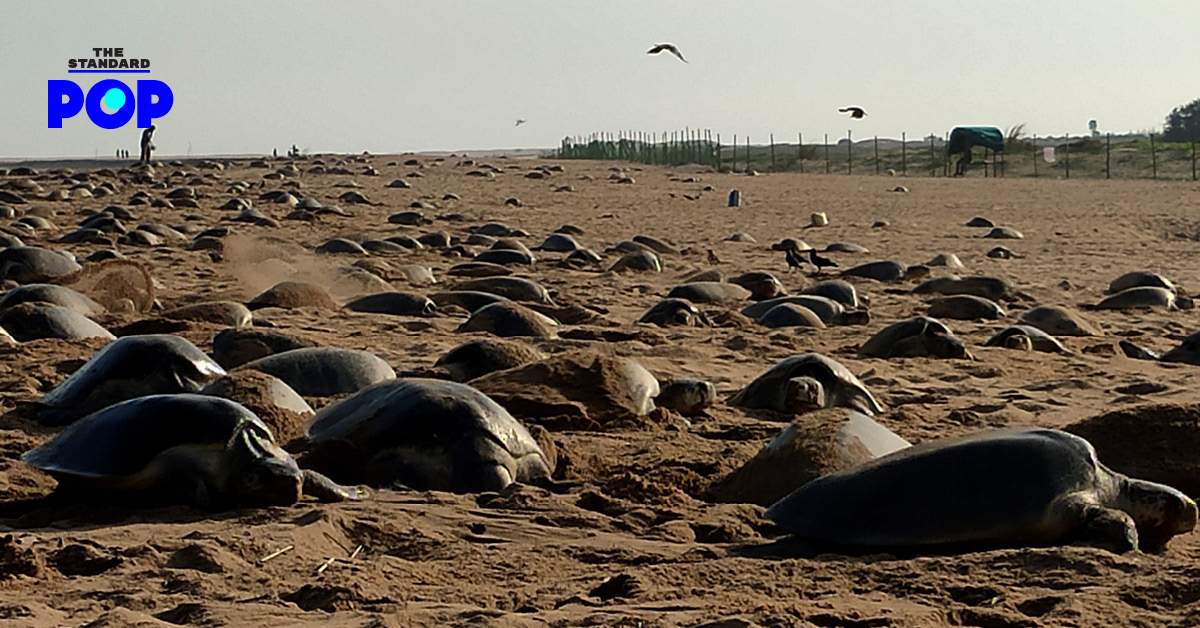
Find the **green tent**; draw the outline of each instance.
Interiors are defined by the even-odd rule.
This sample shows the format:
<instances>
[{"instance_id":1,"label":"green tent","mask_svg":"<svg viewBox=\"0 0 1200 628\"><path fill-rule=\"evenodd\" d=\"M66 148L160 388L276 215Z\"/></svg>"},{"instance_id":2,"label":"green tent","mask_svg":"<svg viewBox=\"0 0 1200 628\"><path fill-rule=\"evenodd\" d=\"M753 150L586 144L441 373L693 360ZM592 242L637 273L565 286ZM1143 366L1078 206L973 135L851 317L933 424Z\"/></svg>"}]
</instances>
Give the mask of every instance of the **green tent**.
<instances>
[{"instance_id":1,"label":"green tent","mask_svg":"<svg viewBox=\"0 0 1200 628\"><path fill-rule=\"evenodd\" d=\"M981 146L996 152L1002 152L1004 148L1004 136L1000 129L993 127L955 127L951 132L947 148L948 154L956 154L963 153L975 146Z\"/></svg>"}]
</instances>

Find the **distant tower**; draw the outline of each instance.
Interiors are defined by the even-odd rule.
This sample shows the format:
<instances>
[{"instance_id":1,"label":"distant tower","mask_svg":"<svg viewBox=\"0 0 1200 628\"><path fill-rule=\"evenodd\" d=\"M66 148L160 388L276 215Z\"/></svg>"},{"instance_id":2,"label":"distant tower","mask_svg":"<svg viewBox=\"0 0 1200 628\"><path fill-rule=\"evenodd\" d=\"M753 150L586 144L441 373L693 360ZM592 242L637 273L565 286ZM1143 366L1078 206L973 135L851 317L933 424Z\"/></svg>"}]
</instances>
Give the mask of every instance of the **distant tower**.
<instances>
[{"instance_id":1,"label":"distant tower","mask_svg":"<svg viewBox=\"0 0 1200 628\"><path fill-rule=\"evenodd\" d=\"M1096 120L1093 119L1088 122L1088 126L1090 133L1092 137L1097 137L1099 134L1097 128L1098 124Z\"/></svg>"}]
</instances>

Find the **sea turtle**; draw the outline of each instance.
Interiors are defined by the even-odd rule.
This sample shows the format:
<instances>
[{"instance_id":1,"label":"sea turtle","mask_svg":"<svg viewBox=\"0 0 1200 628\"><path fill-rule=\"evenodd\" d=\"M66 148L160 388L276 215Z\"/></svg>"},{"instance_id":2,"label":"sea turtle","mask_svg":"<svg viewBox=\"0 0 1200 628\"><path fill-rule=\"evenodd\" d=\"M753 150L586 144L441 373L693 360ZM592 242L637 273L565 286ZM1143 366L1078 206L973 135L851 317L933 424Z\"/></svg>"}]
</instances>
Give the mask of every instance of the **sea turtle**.
<instances>
[{"instance_id":1,"label":"sea turtle","mask_svg":"<svg viewBox=\"0 0 1200 628\"><path fill-rule=\"evenodd\" d=\"M503 302L509 302L508 298L488 292L461 290L456 290L429 294L430 300L434 302L438 308L445 308L449 306L456 306L469 312L473 312L487 305Z\"/></svg>"},{"instance_id":2,"label":"sea turtle","mask_svg":"<svg viewBox=\"0 0 1200 628\"><path fill-rule=\"evenodd\" d=\"M315 342L278 332L249 328L233 328L220 331L212 339L212 358L225 369L230 369L265 356L294 349L318 346Z\"/></svg>"},{"instance_id":3,"label":"sea turtle","mask_svg":"<svg viewBox=\"0 0 1200 628\"><path fill-rule=\"evenodd\" d=\"M273 286L260 294L247 303L249 309L254 310L271 307L284 308L290 308L313 307L332 310L337 309L337 305L326 289L318 285L306 282L284 281Z\"/></svg>"},{"instance_id":4,"label":"sea turtle","mask_svg":"<svg viewBox=\"0 0 1200 628\"><path fill-rule=\"evenodd\" d=\"M37 401L39 421L46 425L65 425L85 415L125 400L146 395L196 392L212 381L224 375L225 370L185 338L172 335L128 335L112 341L99 350L83 365Z\"/></svg>"},{"instance_id":5,"label":"sea turtle","mask_svg":"<svg viewBox=\"0 0 1200 628\"><path fill-rule=\"evenodd\" d=\"M712 501L723 503L756 504L767 508L803 485L821 476L851 468L906 447L911 444L872 418L854 409L834 407L808 412L795 418L764 445L753 457L738 468L713 482L707 491L707 497Z\"/></svg>"},{"instance_id":6,"label":"sea turtle","mask_svg":"<svg viewBox=\"0 0 1200 628\"><path fill-rule=\"evenodd\" d=\"M368 351L331 347L312 347L295 349L269 355L241 365L236 369L261 371L279 378L301 395L321 397L352 393L378 382L395 378L395 371L385 360Z\"/></svg>"},{"instance_id":7,"label":"sea turtle","mask_svg":"<svg viewBox=\"0 0 1200 628\"><path fill-rule=\"evenodd\" d=\"M22 284L41 282L70 275L83 269L71 256L62 252L33 246L17 246L0 249L0 279L10 279Z\"/></svg>"},{"instance_id":8,"label":"sea turtle","mask_svg":"<svg viewBox=\"0 0 1200 628\"><path fill-rule=\"evenodd\" d=\"M576 265L583 265L598 264L603 258L597 253L590 249L582 248L571 252L565 257L565 262Z\"/></svg>"},{"instance_id":9,"label":"sea turtle","mask_svg":"<svg viewBox=\"0 0 1200 628\"><path fill-rule=\"evenodd\" d=\"M512 368L545 358L544 354L535 348L519 341L488 338L482 338L462 343L438 358L434 366L446 369L453 380L463 382L471 380L491 372Z\"/></svg>"},{"instance_id":10,"label":"sea turtle","mask_svg":"<svg viewBox=\"0 0 1200 628\"><path fill-rule=\"evenodd\" d=\"M748 299L751 295L750 291L737 284L721 282L692 282L675 286L667 293L667 298L676 298L685 299L694 303L715 303L725 301L740 301Z\"/></svg>"},{"instance_id":11,"label":"sea turtle","mask_svg":"<svg viewBox=\"0 0 1200 628\"><path fill-rule=\"evenodd\" d=\"M846 407L856 409L868 415L875 415L882 412L883 408L861 381L842 364L819 353L805 353L788 357L776 364L730 398L728 404L750 409L767 409L790 414L797 414L825 407Z\"/></svg>"},{"instance_id":12,"label":"sea turtle","mask_svg":"<svg viewBox=\"0 0 1200 628\"><path fill-rule=\"evenodd\" d=\"M1053 336L1096 336L1101 334L1095 325L1077 313L1062 306L1046 305L1040 305L1029 310L1022 315L1020 321L1025 324L1039 329Z\"/></svg>"},{"instance_id":13,"label":"sea turtle","mask_svg":"<svg viewBox=\"0 0 1200 628\"><path fill-rule=\"evenodd\" d=\"M924 264L929 267L942 266L953 269L958 270L965 268L965 266L959 257L952 253L939 253Z\"/></svg>"},{"instance_id":14,"label":"sea turtle","mask_svg":"<svg viewBox=\"0 0 1200 628\"><path fill-rule=\"evenodd\" d=\"M964 225L964 226L982 228L991 228L995 226L994 222L989 219L979 216L975 216Z\"/></svg>"},{"instance_id":15,"label":"sea turtle","mask_svg":"<svg viewBox=\"0 0 1200 628\"><path fill-rule=\"evenodd\" d=\"M640 271L661 272L663 268L662 264L657 255L652 250L638 250L638 251L627 253L617 260L609 269L612 272L635 271Z\"/></svg>"},{"instance_id":16,"label":"sea turtle","mask_svg":"<svg viewBox=\"0 0 1200 628\"><path fill-rule=\"evenodd\" d=\"M1192 531L1197 521L1197 505L1181 492L1167 486L1123 476L1102 465L1089 441L1062 431L1045 429L1002 429L931 441L900 450L863 465L816 479L772 505L764 516L801 538L820 543L871 548L913 548L976 549L1054 545L1083 540L1116 552L1163 549L1174 535Z\"/></svg>"},{"instance_id":17,"label":"sea turtle","mask_svg":"<svg viewBox=\"0 0 1200 628\"><path fill-rule=\"evenodd\" d=\"M455 285L454 289L458 291L473 291L484 292L501 296L514 301L521 301L553 305L554 303L547 289L536 281L518 277L497 276L470 280Z\"/></svg>"},{"instance_id":18,"label":"sea turtle","mask_svg":"<svg viewBox=\"0 0 1200 628\"><path fill-rule=\"evenodd\" d=\"M456 328L455 333L482 331L501 337L526 336L547 338L555 336L558 323L549 317L511 301L504 301L483 306L473 311L469 319Z\"/></svg>"},{"instance_id":19,"label":"sea turtle","mask_svg":"<svg viewBox=\"0 0 1200 628\"><path fill-rule=\"evenodd\" d=\"M536 262L536 258L529 252L512 249L497 249L493 248L482 252L474 256L474 261L491 263L503 265L531 265Z\"/></svg>"},{"instance_id":20,"label":"sea turtle","mask_svg":"<svg viewBox=\"0 0 1200 628\"><path fill-rule=\"evenodd\" d=\"M446 274L451 276L480 278L502 276L507 276L512 274L512 270L505 266L488 262L471 261L457 264L447 269Z\"/></svg>"},{"instance_id":21,"label":"sea turtle","mask_svg":"<svg viewBox=\"0 0 1200 628\"><path fill-rule=\"evenodd\" d=\"M786 290L779 280L772 273L760 271L751 271L728 279L730 283L738 285L750 291L750 299L758 301L775 298L786 294ZM699 281L694 278L690 281Z\"/></svg>"},{"instance_id":22,"label":"sea turtle","mask_svg":"<svg viewBox=\"0 0 1200 628\"><path fill-rule=\"evenodd\" d=\"M1118 293L1130 288L1147 286L1163 288L1173 292L1178 292L1174 284L1168 279L1158 274L1146 271L1134 271L1122 275L1111 282L1107 291L1113 294Z\"/></svg>"},{"instance_id":23,"label":"sea turtle","mask_svg":"<svg viewBox=\"0 0 1200 628\"><path fill-rule=\"evenodd\" d=\"M961 339L957 338L946 326L936 319L923 316L919 316L894 323L881 330L861 345L858 353L865 357L887 358L928 356L943 358L959 358L974 359L969 352Z\"/></svg>"},{"instance_id":24,"label":"sea turtle","mask_svg":"<svg viewBox=\"0 0 1200 628\"><path fill-rule=\"evenodd\" d=\"M434 314L437 308L434 302L428 298L420 295L394 291L364 295L356 298L346 303L344 309L358 312L416 316L430 316Z\"/></svg>"},{"instance_id":25,"label":"sea turtle","mask_svg":"<svg viewBox=\"0 0 1200 628\"><path fill-rule=\"evenodd\" d=\"M206 508L221 508L239 505L259 506L296 504L302 493L330 501L361 499L368 495L364 489L339 486L317 472L301 470L291 456L276 444L268 427L246 408L225 398L192 394L148 395L119 403L83 417L44 444L23 454L22 461L53 476L59 483L57 491L62 498L110 503L114 498L136 504L180 504Z\"/></svg>"},{"instance_id":26,"label":"sea turtle","mask_svg":"<svg viewBox=\"0 0 1200 628\"><path fill-rule=\"evenodd\" d=\"M694 416L702 413L716 402L716 388L712 383L706 380L693 378L680 378L661 385L659 394L654 398L654 402L657 406L677 412L685 416Z\"/></svg>"},{"instance_id":27,"label":"sea turtle","mask_svg":"<svg viewBox=\"0 0 1200 628\"><path fill-rule=\"evenodd\" d=\"M528 430L498 403L469 385L453 382L415 378L407 378L379 383L322 409L306 426L309 450L302 459L306 465L327 471L331 476L378 487L461 492L499 491L514 482L543 483L548 480L554 465Z\"/></svg>"},{"instance_id":28,"label":"sea turtle","mask_svg":"<svg viewBox=\"0 0 1200 628\"><path fill-rule=\"evenodd\" d=\"M1169 310L1186 309L1182 307L1183 299L1177 299L1175 293L1165 288L1150 286L1140 286L1123 290L1104 299L1094 306L1097 309L1124 309L1162 307Z\"/></svg>"},{"instance_id":29,"label":"sea turtle","mask_svg":"<svg viewBox=\"0 0 1200 628\"><path fill-rule=\"evenodd\" d=\"M1002 346L1012 348L1018 348L1053 353L1069 353L1067 349L1056 339L1039 328L1027 325L1012 325L1002 329L985 341L984 346ZM1020 341L1018 337L1024 337L1028 343Z\"/></svg>"},{"instance_id":30,"label":"sea turtle","mask_svg":"<svg viewBox=\"0 0 1200 628\"><path fill-rule=\"evenodd\" d=\"M0 309L5 309L21 303L30 302L46 303L65 307L73 310L85 316L93 316L102 314L106 311L104 307L87 296L67 287L53 284L28 284L8 290L0 300Z\"/></svg>"},{"instance_id":31,"label":"sea turtle","mask_svg":"<svg viewBox=\"0 0 1200 628\"><path fill-rule=\"evenodd\" d=\"M844 277L857 277L873 279L879 281L898 281L907 278L908 266L900 262L892 260L882 260L865 263L842 271L840 275Z\"/></svg>"},{"instance_id":32,"label":"sea turtle","mask_svg":"<svg viewBox=\"0 0 1200 628\"><path fill-rule=\"evenodd\" d=\"M16 341L23 342L45 338L75 339L88 338L102 338L111 340L116 337L103 327L77 311L63 306L28 301L0 310L0 326L8 332Z\"/></svg>"},{"instance_id":33,"label":"sea turtle","mask_svg":"<svg viewBox=\"0 0 1200 628\"><path fill-rule=\"evenodd\" d=\"M992 300L968 294L962 294L943 297L931 301L926 314L931 317L938 317L962 320L996 319L1005 317L1005 311Z\"/></svg>"},{"instance_id":34,"label":"sea turtle","mask_svg":"<svg viewBox=\"0 0 1200 628\"><path fill-rule=\"evenodd\" d=\"M822 296L805 294L780 297L756 303L742 309L741 314L749 318L757 319L776 306L785 303L791 303L802 306L813 312L827 325L859 325L868 323L870 319L869 313L864 310L846 310L842 303Z\"/></svg>"},{"instance_id":35,"label":"sea turtle","mask_svg":"<svg viewBox=\"0 0 1200 628\"><path fill-rule=\"evenodd\" d=\"M969 294L993 300L1011 300L1017 296L1017 290L1007 281L996 277L977 276L961 277L954 275L949 275L928 280L913 288L912 293L917 294L925 294L934 293L948 295Z\"/></svg>"},{"instance_id":36,"label":"sea turtle","mask_svg":"<svg viewBox=\"0 0 1200 628\"><path fill-rule=\"evenodd\" d=\"M343 254L366 255L367 251L357 242L344 238L332 238L319 245L314 251L319 254Z\"/></svg>"},{"instance_id":37,"label":"sea turtle","mask_svg":"<svg viewBox=\"0 0 1200 628\"><path fill-rule=\"evenodd\" d=\"M856 289L853 285L843 280L826 280L800 290L802 294L822 296L838 302L847 307L854 308L860 307L860 299Z\"/></svg>"},{"instance_id":38,"label":"sea turtle","mask_svg":"<svg viewBox=\"0 0 1200 628\"><path fill-rule=\"evenodd\" d=\"M1161 356L1161 361L1184 363L1196 365L1200 365L1200 331L1190 335L1183 339L1178 346L1168 351Z\"/></svg>"},{"instance_id":39,"label":"sea turtle","mask_svg":"<svg viewBox=\"0 0 1200 628\"><path fill-rule=\"evenodd\" d=\"M822 329L826 327L821 318L811 310L804 306L793 302L785 302L774 306L757 319L758 324L771 328L786 327L806 327L818 329Z\"/></svg>"},{"instance_id":40,"label":"sea turtle","mask_svg":"<svg viewBox=\"0 0 1200 628\"><path fill-rule=\"evenodd\" d=\"M869 253L869 249L858 244L846 242L834 242L827 245L823 250L825 252L830 252L851 253L862 254Z\"/></svg>"},{"instance_id":41,"label":"sea turtle","mask_svg":"<svg viewBox=\"0 0 1200 628\"><path fill-rule=\"evenodd\" d=\"M632 238L632 241L650 248L658 254L679 254L679 250L672 245L660 239L654 237L643 235L637 235Z\"/></svg>"},{"instance_id":42,"label":"sea turtle","mask_svg":"<svg viewBox=\"0 0 1200 628\"><path fill-rule=\"evenodd\" d=\"M231 301L210 301L179 307L163 312L162 316L169 319L201 321L234 327L245 327L252 324L252 313L246 306L240 303Z\"/></svg>"},{"instance_id":43,"label":"sea turtle","mask_svg":"<svg viewBox=\"0 0 1200 628\"><path fill-rule=\"evenodd\" d=\"M654 324L661 327L674 326L706 326L710 324L706 316L701 312L689 301L677 298L668 298L659 301L645 311L637 322Z\"/></svg>"},{"instance_id":44,"label":"sea turtle","mask_svg":"<svg viewBox=\"0 0 1200 628\"><path fill-rule=\"evenodd\" d=\"M1014 228L1003 226L995 226L986 234L982 237L992 239L1023 239L1023 234Z\"/></svg>"},{"instance_id":45,"label":"sea turtle","mask_svg":"<svg viewBox=\"0 0 1200 628\"><path fill-rule=\"evenodd\" d=\"M559 252L572 252L583 248L573 236L566 233L559 232L555 232L546 237L537 249L544 251Z\"/></svg>"}]
</instances>

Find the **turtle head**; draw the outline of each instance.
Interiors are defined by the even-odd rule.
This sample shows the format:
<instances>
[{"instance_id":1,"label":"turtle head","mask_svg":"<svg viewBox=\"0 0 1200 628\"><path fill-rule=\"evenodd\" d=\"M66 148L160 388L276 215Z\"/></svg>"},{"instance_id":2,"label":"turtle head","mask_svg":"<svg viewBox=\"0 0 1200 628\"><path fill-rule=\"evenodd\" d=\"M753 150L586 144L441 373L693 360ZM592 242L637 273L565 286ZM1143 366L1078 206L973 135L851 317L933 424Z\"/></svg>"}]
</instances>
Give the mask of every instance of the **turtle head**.
<instances>
[{"instance_id":1,"label":"turtle head","mask_svg":"<svg viewBox=\"0 0 1200 628\"><path fill-rule=\"evenodd\" d=\"M303 475L294 459L267 436L246 428L236 438L235 452L229 468L228 485L231 499L238 504L257 505L291 505L299 502L303 483Z\"/></svg>"},{"instance_id":2,"label":"turtle head","mask_svg":"<svg viewBox=\"0 0 1200 628\"><path fill-rule=\"evenodd\" d=\"M1143 551L1157 552L1162 551L1173 536L1190 532L1194 529L1197 523L1198 512L1196 503L1184 493L1171 487L1153 482L1131 478L1125 478L1122 492L1123 508L1134 520L1138 529L1139 543Z\"/></svg>"},{"instance_id":3,"label":"turtle head","mask_svg":"<svg viewBox=\"0 0 1200 628\"><path fill-rule=\"evenodd\" d=\"M950 358L975 360L974 356L969 352L962 340L952 335L936 333L930 334L925 339L926 347L932 355L942 358Z\"/></svg>"},{"instance_id":4,"label":"turtle head","mask_svg":"<svg viewBox=\"0 0 1200 628\"><path fill-rule=\"evenodd\" d=\"M808 412L824 408L826 404L824 387L822 383L814 378L806 376L790 378L786 383L785 392L785 407L797 414Z\"/></svg>"},{"instance_id":5,"label":"turtle head","mask_svg":"<svg viewBox=\"0 0 1200 628\"><path fill-rule=\"evenodd\" d=\"M1027 351L1031 351L1033 347L1031 338L1027 335L1022 333L1014 334L1004 339L1004 346L1007 348Z\"/></svg>"}]
</instances>

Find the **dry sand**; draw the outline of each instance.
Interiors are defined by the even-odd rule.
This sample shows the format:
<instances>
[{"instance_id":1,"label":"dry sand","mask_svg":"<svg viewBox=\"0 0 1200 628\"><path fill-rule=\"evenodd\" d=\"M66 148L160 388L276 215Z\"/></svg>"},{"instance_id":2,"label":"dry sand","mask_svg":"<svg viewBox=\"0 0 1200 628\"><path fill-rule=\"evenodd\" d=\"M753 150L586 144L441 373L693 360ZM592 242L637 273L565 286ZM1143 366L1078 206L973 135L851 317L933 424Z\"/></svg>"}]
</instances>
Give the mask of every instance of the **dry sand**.
<instances>
[{"instance_id":1,"label":"dry sand","mask_svg":"<svg viewBox=\"0 0 1200 628\"><path fill-rule=\"evenodd\" d=\"M1120 555L1083 547L1008 550L901 560L892 556L755 559L729 556L731 548L777 537L758 506L708 503L699 498L709 484L750 458L782 425L722 405L688 424L673 417L610 430L554 432L566 476L587 481L584 491L562 496L526 486L485 496L382 492L371 502L206 513L184 508L137 511L79 508L44 510L1 521L0 624L7 626L662 626L876 627L887 626L1183 626L1200 624L1200 534L1178 536L1163 555ZM924 311L924 301L904 291L912 285L855 281L871 301L871 324L814 331L769 330L745 321L711 329L643 328L632 322L685 274L708 267L705 249L715 249L725 273L771 270L793 291L811 281L788 270L771 243L788 235L818 246L845 240L869 247L870 254L830 254L844 266L880 258L920 264L940 252L956 253L971 273L1006 277L1041 303L1075 305L1097 302L1112 278L1142 268L1165 274L1187 291L1200 285L1192 254L1200 237L1200 189L1194 184L1140 181L962 180L780 174L753 177L677 168L630 168L633 185L609 183L609 162L563 162L566 171L538 181L521 176L539 160L488 159L506 172L493 178L465 177L466 167L422 157L422 166L384 165L407 157L371 157L382 176L300 175L303 191L329 204L344 190L333 185L353 178L377 205L343 205L354 217L324 216L315 224L287 221L279 229L224 221L225 180L261 181L265 170L238 166L214 173L197 210L131 207L139 222L179 223L194 213L203 225L228 224L234 232L222 262L179 245L122 250L151 269L166 307L219 298L245 301L282 277L266 258L283 257L307 279L326 284L342 302L354 292L328 272L335 259L309 253L328 237L412 235L437 228L460 234L470 225L498 219L531 232L530 246L565 222L585 229L580 241L598 250L639 233L670 240L686 253L663 256L664 272L618 275L561 268L547 252L530 272L565 301L594 309L633 339L605 343L615 353L634 357L658 376L707 376L725 396L789 354L816 349L845 362L891 410L879 420L912 442L1000 426L1063 426L1083 418L1144 402L1191 404L1200 401L1193 368L1081 351L1125 338L1162 352L1196 329L1198 312L1089 313L1104 336L1066 339L1070 357L979 346L1000 325L946 321L971 347L979 361L858 359L853 348L886 324ZM100 346L99 342L33 341L0 352L0 498L25 498L49 492L54 481L20 464L19 455L51 434L27 420L18 406L52 387ZM265 314L283 330L328 345L375 351L400 370L426 368L465 337L452 332L464 315L425 319L301 308ZM45 245L78 222L77 209L125 202L139 186L122 182L115 197L32 205L52 208L58 229L26 240ZM386 218L415 200L429 200L434 224L421 228L388 225ZM977 214L1020 230L1024 240L996 241L962 225ZM463 260L427 250L384 259L430 265L443 283L446 267ZM180 333L206 349L220 326L194 322ZM576 339L535 341L547 354L598 343ZM1019 251L1023 259L993 260L983 254L998 243ZM814 210L828 214L830 226L804 230ZM111 328L140 318L127 312L100 319ZM758 244L722 241L739 230L758 238ZM726 208L726 194L741 189L744 207ZM282 219L281 206L255 201L263 212ZM384 188L395 176L407 178L412 189ZM1007 323L1031 304L1009 304ZM68 245L81 258L99 246ZM431 292L395 279L397 289ZM158 197L189 177L174 176ZM741 306L705 306L710 314ZM159 165L159 177L181 168Z\"/></svg>"}]
</instances>

